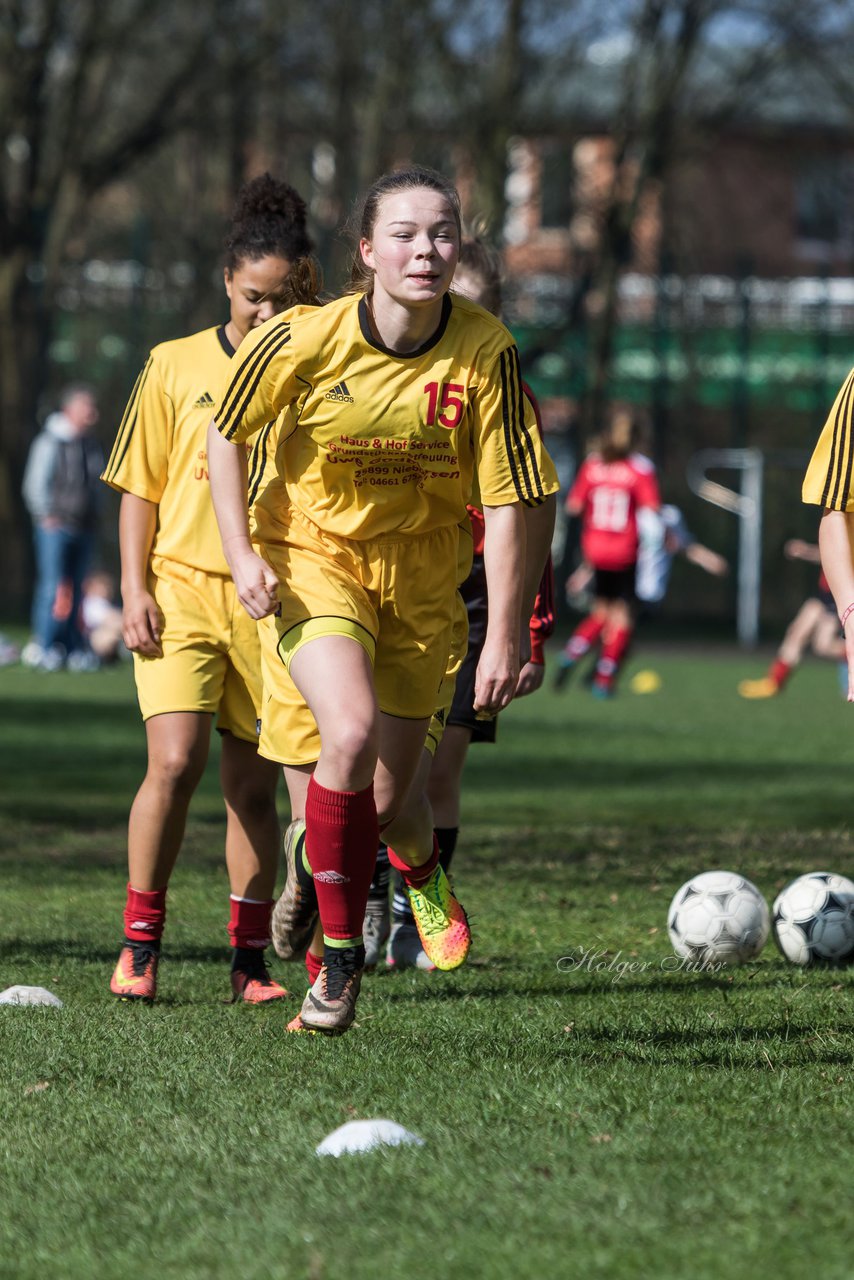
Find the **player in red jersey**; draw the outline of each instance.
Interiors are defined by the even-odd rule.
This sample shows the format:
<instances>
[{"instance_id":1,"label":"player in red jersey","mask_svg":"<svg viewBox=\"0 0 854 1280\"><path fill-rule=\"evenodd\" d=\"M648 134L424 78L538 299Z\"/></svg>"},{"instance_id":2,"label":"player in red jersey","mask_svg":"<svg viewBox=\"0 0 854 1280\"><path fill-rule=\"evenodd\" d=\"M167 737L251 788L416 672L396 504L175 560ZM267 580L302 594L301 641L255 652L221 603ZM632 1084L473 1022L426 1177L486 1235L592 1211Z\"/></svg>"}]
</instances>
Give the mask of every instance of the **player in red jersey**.
<instances>
[{"instance_id":1,"label":"player in red jersey","mask_svg":"<svg viewBox=\"0 0 854 1280\"><path fill-rule=\"evenodd\" d=\"M834 601L823 571L819 577L816 590L803 604L788 627L778 650L765 676L755 679L742 680L737 687L741 697L753 700L773 697L782 692L809 646L818 657L841 662L845 661L845 643ZM820 564L820 551L818 545L793 538L784 545L784 554L787 558Z\"/></svg>"},{"instance_id":2,"label":"player in red jersey","mask_svg":"<svg viewBox=\"0 0 854 1280\"><path fill-rule=\"evenodd\" d=\"M601 639L601 652L596 664L591 691L598 697L610 697L632 636L635 618L635 584L637 560L641 539L650 544L662 538L661 505L654 464L637 451L640 441L640 421L634 410L620 405L613 410L597 449L583 461L566 501L568 515L582 519L581 546L583 556L594 570L594 602L590 613L574 631L560 658L554 688L562 688L576 663Z\"/></svg>"}]
</instances>

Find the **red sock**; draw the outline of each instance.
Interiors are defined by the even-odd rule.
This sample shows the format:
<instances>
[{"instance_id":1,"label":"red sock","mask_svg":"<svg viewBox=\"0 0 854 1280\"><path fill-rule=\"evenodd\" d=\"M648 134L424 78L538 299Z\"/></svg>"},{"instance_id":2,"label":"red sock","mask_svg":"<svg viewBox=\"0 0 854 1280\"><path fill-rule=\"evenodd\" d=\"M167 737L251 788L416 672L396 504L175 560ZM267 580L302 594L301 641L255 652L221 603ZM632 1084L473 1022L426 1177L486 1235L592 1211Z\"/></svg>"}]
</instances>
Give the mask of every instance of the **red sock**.
<instances>
[{"instance_id":1,"label":"red sock","mask_svg":"<svg viewBox=\"0 0 854 1280\"><path fill-rule=\"evenodd\" d=\"M778 688L782 689L785 685L790 676L793 669L791 665L778 658L773 663L769 673L769 678L776 684Z\"/></svg>"},{"instance_id":2,"label":"red sock","mask_svg":"<svg viewBox=\"0 0 854 1280\"><path fill-rule=\"evenodd\" d=\"M270 944L270 923L273 906L273 900L262 901L240 898L230 895L230 915L228 930L231 947L263 949Z\"/></svg>"},{"instance_id":3,"label":"red sock","mask_svg":"<svg viewBox=\"0 0 854 1280\"><path fill-rule=\"evenodd\" d=\"M620 627L611 629L607 632L604 638L601 656L596 666L596 678L599 683L611 685L615 679L620 666L626 655L632 636L632 627Z\"/></svg>"},{"instance_id":4,"label":"red sock","mask_svg":"<svg viewBox=\"0 0 854 1280\"><path fill-rule=\"evenodd\" d=\"M305 957L305 963L306 969L310 983L313 985L319 975L323 962L323 958L316 956L307 950Z\"/></svg>"},{"instance_id":5,"label":"red sock","mask_svg":"<svg viewBox=\"0 0 854 1280\"><path fill-rule=\"evenodd\" d=\"M126 906L124 912L125 936L132 941L147 942L159 941L163 935L166 911L166 888L153 891L141 891L133 889L128 883Z\"/></svg>"},{"instance_id":6,"label":"red sock","mask_svg":"<svg viewBox=\"0 0 854 1280\"><path fill-rule=\"evenodd\" d=\"M379 835L373 785L359 792L345 792L326 789L312 777L309 781L306 804L306 838L322 928L326 937L341 940L361 938L366 903L375 865Z\"/></svg>"},{"instance_id":7,"label":"red sock","mask_svg":"<svg viewBox=\"0 0 854 1280\"><path fill-rule=\"evenodd\" d=\"M399 871L406 883L414 887L424 884L433 873L439 861L439 846L434 832L433 841L433 852L427 862L416 867L413 867L406 863L388 846L388 853L389 861L394 868Z\"/></svg>"},{"instance_id":8,"label":"red sock","mask_svg":"<svg viewBox=\"0 0 854 1280\"><path fill-rule=\"evenodd\" d=\"M605 625L604 617L590 615L582 621L573 633L565 647L566 656L574 661L583 657L598 640Z\"/></svg>"}]
</instances>

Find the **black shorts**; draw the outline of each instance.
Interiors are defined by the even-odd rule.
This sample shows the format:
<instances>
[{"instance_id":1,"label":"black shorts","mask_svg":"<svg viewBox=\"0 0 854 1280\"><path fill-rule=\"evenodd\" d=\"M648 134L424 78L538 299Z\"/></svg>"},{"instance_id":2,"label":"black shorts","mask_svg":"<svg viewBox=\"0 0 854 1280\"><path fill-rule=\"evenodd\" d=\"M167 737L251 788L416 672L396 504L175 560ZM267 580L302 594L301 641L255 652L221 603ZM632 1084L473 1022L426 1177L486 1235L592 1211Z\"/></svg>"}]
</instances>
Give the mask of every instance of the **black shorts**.
<instances>
[{"instance_id":1,"label":"black shorts","mask_svg":"<svg viewBox=\"0 0 854 1280\"><path fill-rule=\"evenodd\" d=\"M633 564L622 569L614 570L594 569L594 596L599 599L612 600L621 600L633 605L636 598L635 593L636 565Z\"/></svg>"},{"instance_id":2,"label":"black shorts","mask_svg":"<svg viewBox=\"0 0 854 1280\"><path fill-rule=\"evenodd\" d=\"M836 615L837 611L835 601L832 593L828 590L819 589L817 596L825 609L831 614Z\"/></svg>"},{"instance_id":3,"label":"black shorts","mask_svg":"<svg viewBox=\"0 0 854 1280\"><path fill-rule=\"evenodd\" d=\"M477 719L474 712L475 676L485 640L488 614L485 569L482 555L476 555L473 560L472 571L459 590L467 609L469 628L467 652L457 676L453 700L446 722L446 726L456 725L471 730L471 742L495 742L497 723L495 718L484 720Z\"/></svg>"}]
</instances>

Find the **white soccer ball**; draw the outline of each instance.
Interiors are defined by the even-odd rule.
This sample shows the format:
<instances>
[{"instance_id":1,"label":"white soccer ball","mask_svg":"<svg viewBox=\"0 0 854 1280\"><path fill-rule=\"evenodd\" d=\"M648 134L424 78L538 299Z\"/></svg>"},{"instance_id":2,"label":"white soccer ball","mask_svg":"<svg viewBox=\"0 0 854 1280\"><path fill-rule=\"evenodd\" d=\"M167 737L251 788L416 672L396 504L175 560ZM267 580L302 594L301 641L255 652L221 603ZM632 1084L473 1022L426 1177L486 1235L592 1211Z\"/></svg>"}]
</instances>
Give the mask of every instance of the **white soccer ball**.
<instances>
[{"instance_id":1,"label":"white soccer ball","mask_svg":"<svg viewBox=\"0 0 854 1280\"><path fill-rule=\"evenodd\" d=\"M751 882L739 874L722 870L700 873L684 884L673 897L668 914L668 931L675 953L680 957L702 965L732 965L744 963L756 957L766 942L769 931L769 912L764 897Z\"/></svg>"},{"instance_id":2,"label":"white soccer ball","mask_svg":"<svg viewBox=\"0 0 854 1280\"><path fill-rule=\"evenodd\" d=\"M793 963L803 966L814 964L843 965L854 961L854 882L842 876L827 872L814 872L800 876L780 892L773 905L773 931L775 940L782 954Z\"/></svg>"}]
</instances>

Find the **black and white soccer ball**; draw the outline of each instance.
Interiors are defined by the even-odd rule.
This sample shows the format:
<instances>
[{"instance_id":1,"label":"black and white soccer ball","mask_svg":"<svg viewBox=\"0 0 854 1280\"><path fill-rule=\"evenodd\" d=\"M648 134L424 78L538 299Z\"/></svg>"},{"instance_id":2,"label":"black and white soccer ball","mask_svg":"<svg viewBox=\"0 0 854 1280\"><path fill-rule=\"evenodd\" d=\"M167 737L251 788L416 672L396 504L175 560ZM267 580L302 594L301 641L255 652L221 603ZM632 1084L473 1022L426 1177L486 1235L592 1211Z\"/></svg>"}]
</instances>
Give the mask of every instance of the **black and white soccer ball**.
<instances>
[{"instance_id":1,"label":"black and white soccer ball","mask_svg":"<svg viewBox=\"0 0 854 1280\"><path fill-rule=\"evenodd\" d=\"M844 965L854 961L854 882L843 876L828 872L812 872L799 877L783 889L774 902L772 911L774 938L782 954L793 963L803 966L815 964Z\"/></svg>"},{"instance_id":2,"label":"black and white soccer ball","mask_svg":"<svg viewBox=\"0 0 854 1280\"><path fill-rule=\"evenodd\" d=\"M767 940L770 926L768 906L759 890L749 880L738 874L723 869L699 873L680 888L672 900L668 915L668 929L671 942L677 956L704 966L742 964L756 957Z\"/></svg>"}]
</instances>

